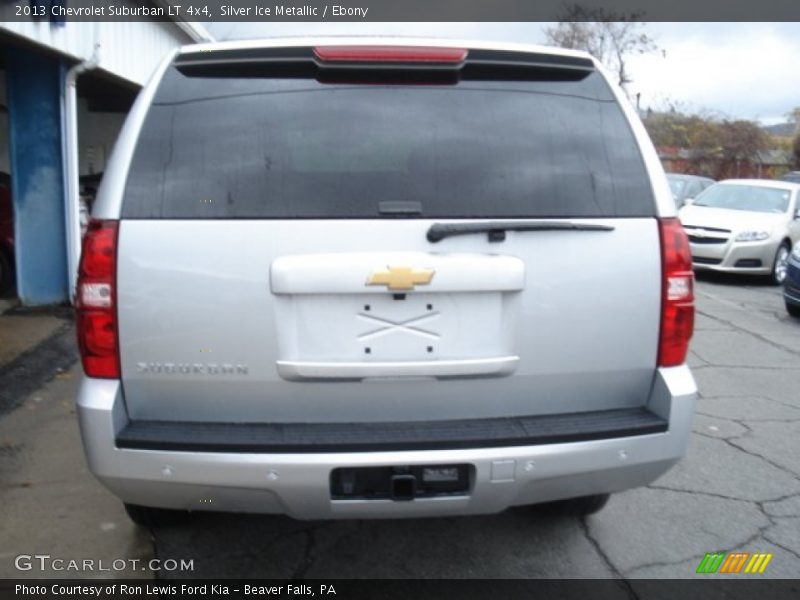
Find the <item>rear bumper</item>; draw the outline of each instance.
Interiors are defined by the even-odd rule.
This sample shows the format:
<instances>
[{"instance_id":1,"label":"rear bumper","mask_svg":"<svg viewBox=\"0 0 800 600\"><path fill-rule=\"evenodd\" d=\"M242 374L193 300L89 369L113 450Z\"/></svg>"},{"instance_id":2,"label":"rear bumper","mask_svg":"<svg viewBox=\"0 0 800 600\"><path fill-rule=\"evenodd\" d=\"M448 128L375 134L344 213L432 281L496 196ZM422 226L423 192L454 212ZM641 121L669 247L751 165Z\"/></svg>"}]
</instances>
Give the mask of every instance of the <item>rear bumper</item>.
<instances>
[{"instance_id":1,"label":"rear bumper","mask_svg":"<svg viewBox=\"0 0 800 600\"><path fill-rule=\"evenodd\" d=\"M592 494L615 492L649 483L665 472L683 456L688 442L697 388L687 366L659 370L647 410L668 422L668 431L593 440L522 445L426 450L379 450L367 452L256 452L184 451L118 447L117 438L129 425L119 382L84 378L76 402L89 467L101 482L125 502L141 505L184 509L287 514L299 519L413 517L495 513L514 506ZM330 472L337 467L449 464L473 464L475 477L468 495L404 500L331 500Z\"/></svg>"}]
</instances>

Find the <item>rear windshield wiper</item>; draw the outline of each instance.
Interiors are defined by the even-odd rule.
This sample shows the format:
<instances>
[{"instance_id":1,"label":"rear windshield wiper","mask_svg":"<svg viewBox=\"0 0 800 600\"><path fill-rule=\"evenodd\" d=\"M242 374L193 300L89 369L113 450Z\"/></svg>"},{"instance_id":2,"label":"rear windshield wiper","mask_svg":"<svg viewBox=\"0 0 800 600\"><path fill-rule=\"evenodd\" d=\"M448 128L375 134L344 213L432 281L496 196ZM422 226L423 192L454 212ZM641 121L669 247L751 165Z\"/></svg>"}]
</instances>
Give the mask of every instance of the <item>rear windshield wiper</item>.
<instances>
[{"instance_id":1,"label":"rear windshield wiper","mask_svg":"<svg viewBox=\"0 0 800 600\"><path fill-rule=\"evenodd\" d=\"M614 231L614 226L595 224L576 223L569 221L557 221L543 220L522 222L516 221L474 222L456 223L435 223L428 229L427 238L429 242L436 243L448 237L478 233L487 233L490 242L499 242L505 240L507 231Z\"/></svg>"}]
</instances>

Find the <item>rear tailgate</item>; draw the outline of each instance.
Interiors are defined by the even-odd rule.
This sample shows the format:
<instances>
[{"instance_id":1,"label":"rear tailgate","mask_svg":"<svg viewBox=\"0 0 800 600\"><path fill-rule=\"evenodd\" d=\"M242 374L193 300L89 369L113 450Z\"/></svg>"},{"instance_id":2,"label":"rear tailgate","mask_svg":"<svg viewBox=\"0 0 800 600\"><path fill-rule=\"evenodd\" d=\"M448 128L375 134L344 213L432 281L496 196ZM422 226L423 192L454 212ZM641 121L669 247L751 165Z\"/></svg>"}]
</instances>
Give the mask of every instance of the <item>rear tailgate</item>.
<instances>
[{"instance_id":1,"label":"rear tailgate","mask_svg":"<svg viewBox=\"0 0 800 600\"><path fill-rule=\"evenodd\" d=\"M458 64L458 75L437 64L439 81L428 81L431 69L415 65L396 82L397 71L357 76L321 69L312 77L301 68L276 70L270 58L254 72L253 61L238 63L225 56L184 57L166 74L147 117L128 177L119 236L117 289L122 377L127 408L132 419L229 422L334 422L421 421L567 413L642 406L648 396L656 363L661 292L659 236L652 193L636 142L606 83L588 62L559 65L526 55L527 66L497 67L509 56L482 52ZM429 231L448 224L489 229L431 240Z\"/></svg>"}]
</instances>

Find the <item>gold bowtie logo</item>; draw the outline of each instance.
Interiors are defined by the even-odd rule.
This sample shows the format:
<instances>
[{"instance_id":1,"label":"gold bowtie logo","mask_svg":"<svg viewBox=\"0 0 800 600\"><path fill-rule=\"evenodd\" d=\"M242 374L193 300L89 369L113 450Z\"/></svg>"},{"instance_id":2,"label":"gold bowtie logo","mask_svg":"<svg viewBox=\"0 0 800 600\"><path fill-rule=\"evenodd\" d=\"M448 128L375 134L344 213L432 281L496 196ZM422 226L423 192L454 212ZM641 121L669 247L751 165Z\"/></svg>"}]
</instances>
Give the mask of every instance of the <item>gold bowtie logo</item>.
<instances>
[{"instance_id":1,"label":"gold bowtie logo","mask_svg":"<svg viewBox=\"0 0 800 600\"><path fill-rule=\"evenodd\" d=\"M374 270L367 280L366 285L386 285L389 290L403 290L408 291L413 290L415 285L425 285L430 283L435 273L435 269L417 269L407 266L387 266L387 270Z\"/></svg>"}]
</instances>

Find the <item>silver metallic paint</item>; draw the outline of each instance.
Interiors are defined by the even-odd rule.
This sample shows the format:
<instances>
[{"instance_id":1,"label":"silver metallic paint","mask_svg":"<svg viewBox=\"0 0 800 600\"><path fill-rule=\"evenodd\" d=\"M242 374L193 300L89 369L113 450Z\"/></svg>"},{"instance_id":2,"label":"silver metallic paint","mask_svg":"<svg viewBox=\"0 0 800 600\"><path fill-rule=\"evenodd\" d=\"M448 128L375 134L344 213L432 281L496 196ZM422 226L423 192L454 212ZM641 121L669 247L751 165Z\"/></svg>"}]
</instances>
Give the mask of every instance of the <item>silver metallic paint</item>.
<instances>
[{"instance_id":1,"label":"silver metallic paint","mask_svg":"<svg viewBox=\"0 0 800 600\"><path fill-rule=\"evenodd\" d=\"M459 236L432 245L424 237L431 220L223 220L123 220L120 227L117 290L122 371L128 410L133 419L229 420L243 422L274 421L303 422L313 413L315 420L333 422L495 417L641 406L651 386L658 342L660 306L660 255L656 220L646 218L593 220L616 228L609 232L511 232L501 245L488 242L485 235ZM411 292L405 303L417 302L417 295L441 298L433 303L444 315L458 315L462 328L447 328L439 360L518 356L519 362L510 377L480 379L343 381L331 383L285 381L278 372L278 361L330 362L338 357L351 361L364 353L353 327L358 309L373 295L360 293L327 295L327 312L308 308L316 294L299 295L305 303L294 302L291 295L271 293L271 266L286 257L324 252L328 254L362 252L369 248L379 255L385 252L499 253L525 262L523 291L503 293L476 318L469 292ZM248 364L248 375L234 386L223 376L137 373L137 362L209 362ZM391 299L391 292L374 293Z\"/></svg>"}]
</instances>

